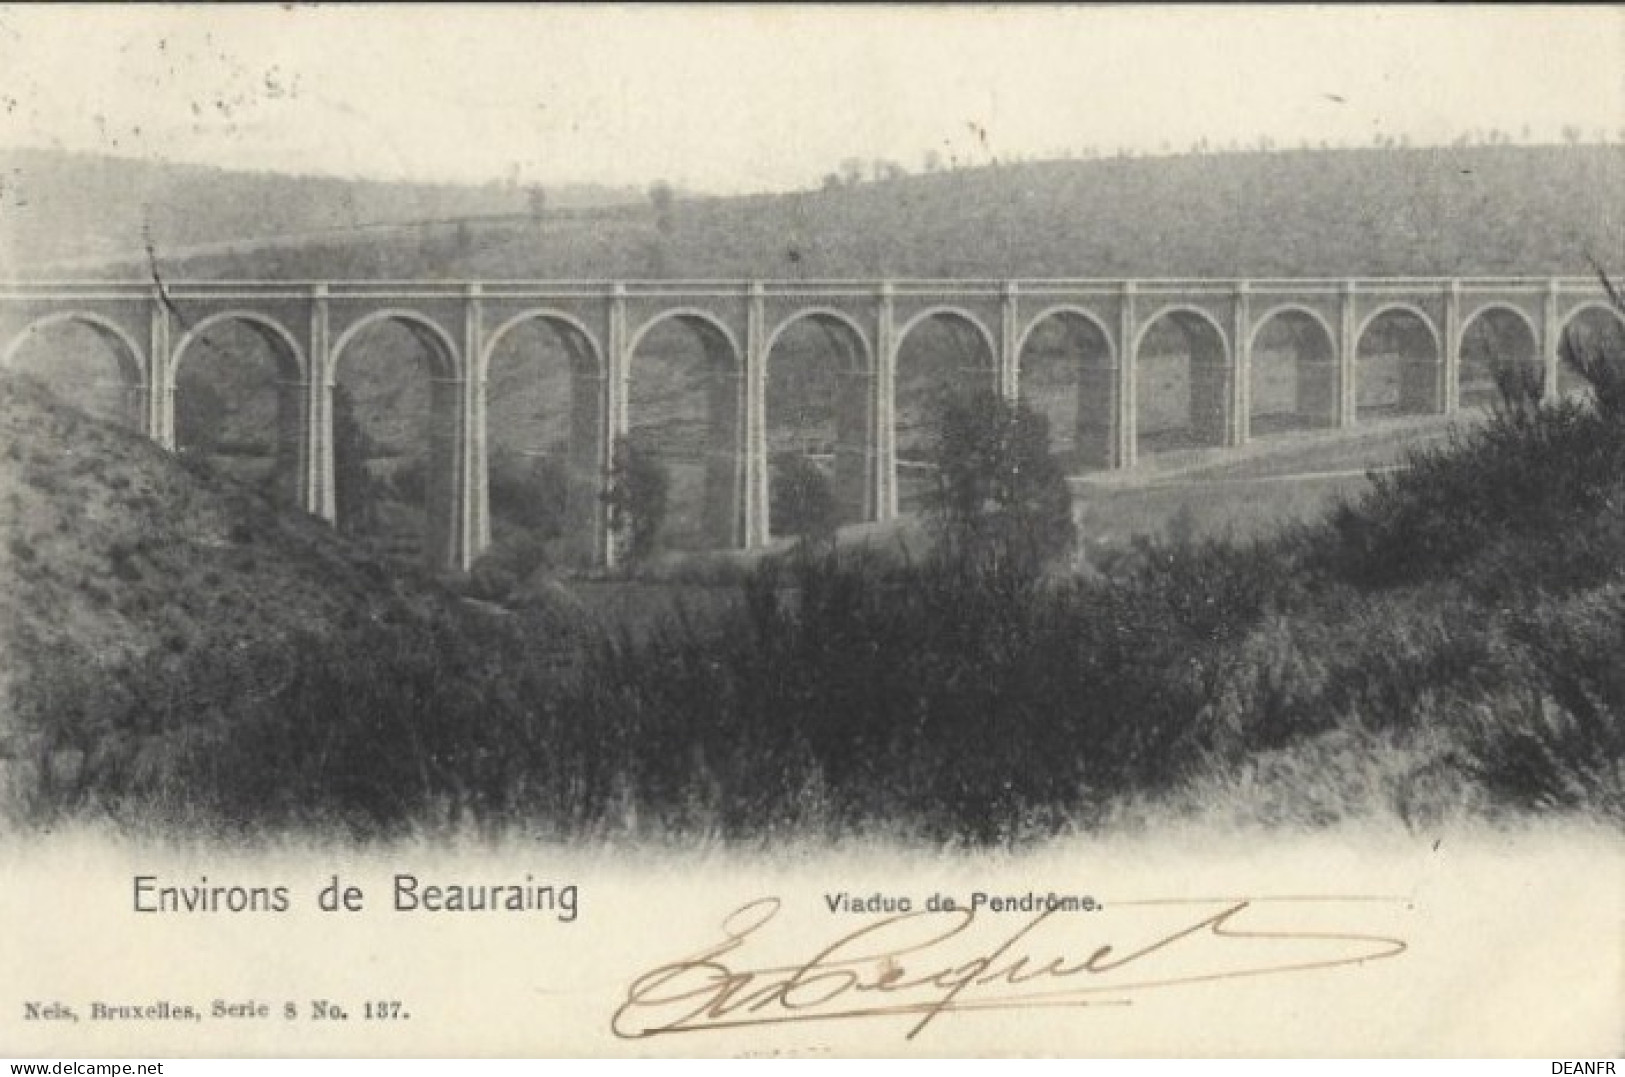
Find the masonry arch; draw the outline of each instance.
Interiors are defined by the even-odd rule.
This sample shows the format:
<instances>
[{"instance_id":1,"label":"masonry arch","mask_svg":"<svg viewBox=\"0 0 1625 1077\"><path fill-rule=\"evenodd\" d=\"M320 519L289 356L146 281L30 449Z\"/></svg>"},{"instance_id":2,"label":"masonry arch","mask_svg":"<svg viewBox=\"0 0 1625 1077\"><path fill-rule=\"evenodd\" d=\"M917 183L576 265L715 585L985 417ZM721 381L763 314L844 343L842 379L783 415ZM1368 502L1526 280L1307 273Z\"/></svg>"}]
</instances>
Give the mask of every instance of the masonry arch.
<instances>
[{"instance_id":1,"label":"masonry arch","mask_svg":"<svg viewBox=\"0 0 1625 1077\"><path fill-rule=\"evenodd\" d=\"M1210 313L1195 307L1175 305L1161 308L1142 325L1135 343L1137 440L1139 453L1224 445L1230 421L1232 368L1229 344L1222 328Z\"/></svg>"},{"instance_id":2,"label":"masonry arch","mask_svg":"<svg viewBox=\"0 0 1625 1077\"><path fill-rule=\"evenodd\" d=\"M333 424L332 468L337 521L340 529L369 538L385 555L402 560L420 560L436 568L450 563L459 524L457 506L464 487L458 464L460 443L466 435L461 407L461 358L451 338L431 320L413 311L389 308L365 315L341 334L333 344L327 383Z\"/></svg>"},{"instance_id":3,"label":"masonry arch","mask_svg":"<svg viewBox=\"0 0 1625 1077\"><path fill-rule=\"evenodd\" d=\"M299 505L308 393L306 355L292 334L276 320L256 312L234 310L215 313L188 327L177 343L168 375L174 402L174 432L177 451L203 456L221 471L264 490L274 500L285 505Z\"/></svg>"},{"instance_id":4,"label":"masonry arch","mask_svg":"<svg viewBox=\"0 0 1625 1077\"><path fill-rule=\"evenodd\" d=\"M420 346L431 377L451 380L462 376L459 349L443 328L423 314L404 308L385 308L367 314L350 325L332 344L332 376L336 377L340 363L355 338L384 326L405 333Z\"/></svg>"},{"instance_id":5,"label":"masonry arch","mask_svg":"<svg viewBox=\"0 0 1625 1077\"><path fill-rule=\"evenodd\" d=\"M1117 358L1109 330L1095 313L1079 307L1058 304L1039 313L1022 334L1017 345L1019 398L1048 419L1052 449L1070 473L1110 467L1115 461L1118 402Z\"/></svg>"},{"instance_id":6,"label":"masonry arch","mask_svg":"<svg viewBox=\"0 0 1625 1077\"><path fill-rule=\"evenodd\" d=\"M1283 304L1266 311L1253 327L1249 350L1249 429L1255 436L1335 426L1338 415L1338 371L1336 335L1321 313L1299 304Z\"/></svg>"},{"instance_id":7,"label":"masonry arch","mask_svg":"<svg viewBox=\"0 0 1625 1077\"><path fill-rule=\"evenodd\" d=\"M1459 345L1459 376L1458 399L1462 407L1492 408L1498 399L1496 369L1509 364L1524 366L1537 379L1543 375L1539 337L1535 326L1525 314L1514 307L1500 304L1488 304L1473 311L1463 324Z\"/></svg>"},{"instance_id":8,"label":"masonry arch","mask_svg":"<svg viewBox=\"0 0 1625 1077\"><path fill-rule=\"evenodd\" d=\"M876 432L874 366L871 347L860 327L850 317L829 308L811 308L793 313L768 334L766 342L765 422L769 465L769 535L794 533L803 510L795 493L798 471L804 483L814 468L828 485L838 526L874 519L878 501L875 480Z\"/></svg>"},{"instance_id":9,"label":"masonry arch","mask_svg":"<svg viewBox=\"0 0 1625 1077\"><path fill-rule=\"evenodd\" d=\"M918 511L931 484L929 466L935 413L947 396L997 389L997 349L992 332L975 315L956 307L938 304L917 312L898 329L895 346L893 419L895 434L895 484L900 512Z\"/></svg>"},{"instance_id":10,"label":"masonry arch","mask_svg":"<svg viewBox=\"0 0 1625 1077\"><path fill-rule=\"evenodd\" d=\"M1437 327L1425 312L1411 304L1389 303L1371 312L1357 328L1355 353L1357 417L1362 421L1387 417L1438 413L1441 409L1440 369L1443 352Z\"/></svg>"},{"instance_id":11,"label":"masonry arch","mask_svg":"<svg viewBox=\"0 0 1625 1077\"><path fill-rule=\"evenodd\" d=\"M713 314L690 307L660 312L630 336L626 436L631 446L655 459L668 475L669 493L664 542L674 548L730 548L744 545L745 466L743 357L735 337Z\"/></svg>"},{"instance_id":12,"label":"masonry arch","mask_svg":"<svg viewBox=\"0 0 1625 1077\"><path fill-rule=\"evenodd\" d=\"M1561 330L1562 350L1577 357L1614 357L1614 362L1625 362L1625 316L1616 308L1602 301L1587 301L1568 313ZM1560 393L1566 394L1585 390L1585 383L1567 360L1559 363L1557 388Z\"/></svg>"},{"instance_id":13,"label":"masonry arch","mask_svg":"<svg viewBox=\"0 0 1625 1077\"><path fill-rule=\"evenodd\" d=\"M0 367L35 378L52 390L56 395L95 416L137 430L143 430L148 379L145 352L118 324L90 311L58 311L30 321L6 344Z\"/></svg>"},{"instance_id":14,"label":"masonry arch","mask_svg":"<svg viewBox=\"0 0 1625 1077\"><path fill-rule=\"evenodd\" d=\"M604 357L587 327L572 316L548 309L531 309L516 314L493 330L484 343L478 369L484 374L486 454L481 474L493 544L539 539L547 545L554 560L589 564L594 559L603 512L604 479L607 472L607 382Z\"/></svg>"}]
</instances>

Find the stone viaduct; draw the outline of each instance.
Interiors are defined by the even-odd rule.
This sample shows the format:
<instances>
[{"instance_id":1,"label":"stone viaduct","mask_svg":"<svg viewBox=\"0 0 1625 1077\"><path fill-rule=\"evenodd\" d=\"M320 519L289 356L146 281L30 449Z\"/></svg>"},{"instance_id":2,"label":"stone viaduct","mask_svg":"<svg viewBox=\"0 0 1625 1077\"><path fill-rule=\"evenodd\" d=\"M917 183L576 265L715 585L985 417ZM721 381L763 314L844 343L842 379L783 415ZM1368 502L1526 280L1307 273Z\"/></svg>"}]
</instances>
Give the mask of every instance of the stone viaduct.
<instances>
[{"instance_id":1,"label":"stone viaduct","mask_svg":"<svg viewBox=\"0 0 1625 1077\"><path fill-rule=\"evenodd\" d=\"M776 343L789 327L808 319L824 329L844 364L838 401L835 488L847 520L884 520L898 514L898 358L905 342L926 320L947 320L980 344L968 374L1010 396L1023 390L1024 356L1041 333L1076 332L1093 341L1075 373L1078 463L1091 468L1133 468L1140 450L1137 394L1151 391L1137 371L1149 333L1172 324L1183 335L1188 363L1181 393L1190 429L1202 445L1240 446L1252 437L1251 366L1261 336L1283 319L1296 325L1295 409L1321 427L1349 427L1357 422L1361 363L1384 332L1410 340L1397 377L1399 411L1451 414L1463 404L1463 343L1476 321L1493 316L1514 327L1525 359L1542 365L1547 393L1557 391L1560 342L1565 329L1594 309L1618 321L1599 281L1587 278L1392 279L379 282L39 282L0 284L0 362L7 366L35 330L66 322L90 327L117 355L134 425L162 446L174 448L176 375L202 333L227 321L249 326L266 341L279 363L278 438L297 470L298 500L308 512L335 517L332 390L347 348L368 326L390 321L408 329L432 358L429 554L438 565L466 569L491 541L487 481L487 372L495 348L514 328L534 320L554 329L572 361L571 466L605 484L613 444L629 431L629 377L640 342L659 324L675 319L692 329L718 373L709 383L710 432L705 466L706 532L714 546L756 547L769 541L766 387ZM574 510L599 564L616 556L601 499L593 496Z\"/></svg>"}]
</instances>

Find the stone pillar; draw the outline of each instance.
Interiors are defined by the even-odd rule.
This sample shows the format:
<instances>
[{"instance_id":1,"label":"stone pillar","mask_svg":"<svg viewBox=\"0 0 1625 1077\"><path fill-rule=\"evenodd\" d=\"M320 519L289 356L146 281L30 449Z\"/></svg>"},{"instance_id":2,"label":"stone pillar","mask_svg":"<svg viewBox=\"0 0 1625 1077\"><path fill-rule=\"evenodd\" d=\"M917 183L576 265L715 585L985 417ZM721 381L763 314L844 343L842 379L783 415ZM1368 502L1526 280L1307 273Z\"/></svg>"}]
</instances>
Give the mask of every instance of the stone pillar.
<instances>
[{"instance_id":1,"label":"stone pillar","mask_svg":"<svg viewBox=\"0 0 1625 1077\"><path fill-rule=\"evenodd\" d=\"M1244 446L1250 439L1252 336L1249 281L1239 281L1236 286L1233 301L1231 388L1230 403L1231 417L1226 444L1231 447Z\"/></svg>"},{"instance_id":2,"label":"stone pillar","mask_svg":"<svg viewBox=\"0 0 1625 1077\"><path fill-rule=\"evenodd\" d=\"M1133 280L1122 283L1119 317L1119 349L1116 429L1118 437L1115 465L1119 468L1133 468L1137 462L1137 321L1135 307L1136 285Z\"/></svg>"},{"instance_id":3,"label":"stone pillar","mask_svg":"<svg viewBox=\"0 0 1625 1077\"><path fill-rule=\"evenodd\" d=\"M625 438L630 432L629 411L629 383L631 356L628 352L628 340L625 284L617 282L612 285L608 314L606 357L610 382L610 419L611 437L616 440Z\"/></svg>"},{"instance_id":4,"label":"stone pillar","mask_svg":"<svg viewBox=\"0 0 1625 1077\"><path fill-rule=\"evenodd\" d=\"M308 394L304 414L303 438L306 445L301 498L305 510L332 523L337 523L332 396L337 376L332 367L328 290L326 284L317 284L312 293L308 357Z\"/></svg>"},{"instance_id":5,"label":"stone pillar","mask_svg":"<svg viewBox=\"0 0 1625 1077\"><path fill-rule=\"evenodd\" d=\"M894 287L889 280L880 285L877 302L875 353L876 371L875 386L876 414L875 433L876 520L890 520L898 516L898 487L896 433L896 329L894 321Z\"/></svg>"},{"instance_id":6,"label":"stone pillar","mask_svg":"<svg viewBox=\"0 0 1625 1077\"><path fill-rule=\"evenodd\" d=\"M1462 335L1461 312L1461 283L1459 279L1451 279L1444 296L1443 357L1442 411L1448 415L1456 415L1460 409L1462 371L1461 357Z\"/></svg>"},{"instance_id":7,"label":"stone pillar","mask_svg":"<svg viewBox=\"0 0 1625 1077\"><path fill-rule=\"evenodd\" d=\"M606 428L604 432L605 448L601 463L600 487L606 494L610 489L616 447L628 437L630 429L628 401L631 357L628 353L626 291L624 283L618 281L612 284L608 301L605 350L606 375L605 394ZM607 510L604 515L604 527L598 554L603 567L613 567L619 559L615 536L610 529Z\"/></svg>"},{"instance_id":8,"label":"stone pillar","mask_svg":"<svg viewBox=\"0 0 1625 1077\"><path fill-rule=\"evenodd\" d=\"M143 410L143 425L148 436L164 449L174 451L176 447L174 416L175 387L172 372L171 337L169 307L161 286L155 285L152 290L148 355L146 378L147 396Z\"/></svg>"},{"instance_id":9,"label":"stone pillar","mask_svg":"<svg viewBox=\"0 0 1625 1077\"><path fill-rule=\"evenodd\" d=\"M1353 427L1357 423L1358 401L1358 377L1356 283L1351 280L1344 282L1341 292L1338 351L1338 399L1337 426L1345 429Z\"/></svg>"},{"instance_id":10,"label":"stone pillar","mask_svg":"<svg viewBox=\"0 0 1625 1077\"><path fill-rule=\"evenodd\" d=\"M1007 400L1013 401L1018 398L1020 373L1019 338L1019 309L1018 286L1015 281L1006 281L1002 287L1000 313L1000 353L998 357L997 390Z\"/></svg>"},{"instance_id":11,"label":"stone pillar","mask_svg":"<svg viewBox=\"0 0 1625 1077\"><path fill-rule=\"evenodd\" d=\"M465 493L458 508L464 564L458 566L465 570L491 545L491 528L489 510L489 458L487 428L487 373L484 353L482 289L480 283L469 283L466 289L463 338L464 376L467 384L464 396L463 436L460 440L460 464Z\"/></svg>"},{"instance_id":12,"label":"stone pillar","mask_svg":"<svg viewBox=\"0 0 1625 1077\"><path fill-rule=\"evenodd\" d=\"M1548 402L1558 400L1561 357L1561 324L1559 320L1558 307L1560 283L1557 278L1550 278L1547 283L1543 299L1541 318L1541 358L1543 365L1543 378L1542 399Z\"/></svg>"},{"instance_id":13,"label":"stone pillar","mask_svg":"<svg viewBox=\"0 0 1625 1077\"><path fill-rule=\"evenodd\" d=\"M744 399L745 427L743 443L745 488L744 493L743 543L748 549L766 545L771 541L770 484L766 414L766 392L767 370L765 291L761 282L751 282L748 290L744 365L745 387Z\"/></svg>"}]
</instances>

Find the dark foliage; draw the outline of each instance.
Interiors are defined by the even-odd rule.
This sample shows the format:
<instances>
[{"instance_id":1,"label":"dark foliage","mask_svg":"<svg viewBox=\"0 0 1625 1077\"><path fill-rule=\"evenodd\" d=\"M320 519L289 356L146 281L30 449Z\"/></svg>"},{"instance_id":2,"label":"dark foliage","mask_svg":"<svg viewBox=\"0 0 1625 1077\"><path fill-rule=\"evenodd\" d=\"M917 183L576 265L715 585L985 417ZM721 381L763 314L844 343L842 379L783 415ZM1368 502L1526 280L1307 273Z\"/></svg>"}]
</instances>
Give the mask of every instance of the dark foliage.
<instances>
[{"instance_id":1,"label":"dark foliage","mask_svg":"<svg viewBox=\"0 0 1625 1077\"><path fill-rule=\"evenodd\" d=\"M1031 573L1070 549L1076 539L1071 496L1063 467L1050 451L1048 420L1024 402L1009 400L990 389L946 395L938 404L932 460L936 483L925 504L936 528L939 549L948 557L991 572L1013 571Z\"/></svg>"}]
</instances>

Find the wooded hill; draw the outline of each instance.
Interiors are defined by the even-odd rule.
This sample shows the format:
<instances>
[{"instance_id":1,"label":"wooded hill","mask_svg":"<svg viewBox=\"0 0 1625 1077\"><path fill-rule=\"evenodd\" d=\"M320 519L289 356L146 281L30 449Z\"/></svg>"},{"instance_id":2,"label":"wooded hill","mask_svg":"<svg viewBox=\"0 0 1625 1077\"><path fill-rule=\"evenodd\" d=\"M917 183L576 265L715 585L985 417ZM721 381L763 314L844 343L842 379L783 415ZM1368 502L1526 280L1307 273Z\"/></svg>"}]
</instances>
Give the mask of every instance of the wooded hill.
<instances>
[{"instance_id":1,"label":"wooded hill","mask_svg":"<svg viewBox=\"0 0 1625 1077\"><path fill-rule=\"evenodd\" d=\"M149 241L160 252L239 240L257 240L328 233L364 238L390 226L493 216L526 217L532 212L533 188L499 180L481 185L425 184L230 170L203 166L47 150L0 150L0 266L10 275L38 272L45 263L99 258L128 260L141 255ZM563 184L541 190L544 203L562 211L642 199L640 190Z\"/></svg>"},{"instance_id":2,"label":"wooded hill","mask_svg":"<svg viewBox=\"0 0 1625 1077\"><path fill-rule=\"evenodd\" d=\"M186 277L760 278L1047 276L1219 276L1466 275L1590 273L1593 260L1612 270L1625 265L1625 145L1500 146L1289 151L1045 162L918 175L770 196L657 200L588 212L434 225L382 235L357 234L277 249L166 260L168 272Z\"/></svg>"}]
</instances>

